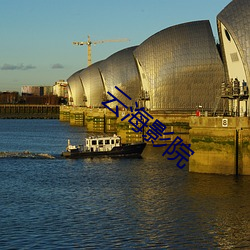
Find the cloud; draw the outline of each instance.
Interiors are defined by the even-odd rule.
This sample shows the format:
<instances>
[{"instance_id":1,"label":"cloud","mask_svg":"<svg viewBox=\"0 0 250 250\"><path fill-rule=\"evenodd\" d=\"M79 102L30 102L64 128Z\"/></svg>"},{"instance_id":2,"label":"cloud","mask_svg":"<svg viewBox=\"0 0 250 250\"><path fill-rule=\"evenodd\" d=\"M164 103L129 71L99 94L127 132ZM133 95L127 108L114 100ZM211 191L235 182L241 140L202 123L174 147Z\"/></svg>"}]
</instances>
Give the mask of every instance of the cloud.
<instances>
[{"instance_id":1,"label":"cloud","mask_svg":"<svg viewBox=\"0 0 250 250\"><path fill-rule=\"evenodd\" d=\"M22 70L24 70L35 69L37 67L32 65L31 65L27 65L22 68Z\"/></svg>"},{"instance_id":2,"label":"cloud","mask_svg":"<svg viewBox=\"0 0 250 250\"><path fill-rule=\"evenodd\" d=\"M54 69L61 69L65 67L61 64L59 63L58 63L54 64L53 64L51 68Z\"/></svg>"},{"instance_id":3,"label":"cloud","mask_svg":"<svg viewBox=\"0 0 250 250\"><path fill-rule=\"evenodd\" d=\"M35 69L36 67L32 65L28 64L30 65L18 64L20 65L5 64L0 68L2 70L26 70Z\"/></svg>"}]
</instances>

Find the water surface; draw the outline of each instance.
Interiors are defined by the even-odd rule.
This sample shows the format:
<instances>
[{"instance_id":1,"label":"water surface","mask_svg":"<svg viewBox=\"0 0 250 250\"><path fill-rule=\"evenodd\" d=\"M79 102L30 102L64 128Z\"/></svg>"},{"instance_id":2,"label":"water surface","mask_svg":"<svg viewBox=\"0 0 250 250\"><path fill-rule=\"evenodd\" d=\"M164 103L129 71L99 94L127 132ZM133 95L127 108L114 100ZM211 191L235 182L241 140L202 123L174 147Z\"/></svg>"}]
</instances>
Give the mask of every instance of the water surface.
<instances>
[{"instance_id":1,"label":"water surface","mask_svg":"<svg viewBox=\"0 0 250 250\"><path fill-rule=\"evenodd\" d=\"M161 148L147 147L142 159L85 159L73 160L60 158L60 154L65 148L69 137L73 143L80 144L86 133L85 129L80 127L73 127L55 120L0 120L0 152L29 152L33 154L46 154L54 156L55 159L35 157L0 157L0 249L7 249L232 249L236 248L250 249L250 178L246 176L237 178L233 176L207 175L188 173L187 166L182 170L175 166L176 162L167 160L161 156Z\"/></svg>"}]
</instances>

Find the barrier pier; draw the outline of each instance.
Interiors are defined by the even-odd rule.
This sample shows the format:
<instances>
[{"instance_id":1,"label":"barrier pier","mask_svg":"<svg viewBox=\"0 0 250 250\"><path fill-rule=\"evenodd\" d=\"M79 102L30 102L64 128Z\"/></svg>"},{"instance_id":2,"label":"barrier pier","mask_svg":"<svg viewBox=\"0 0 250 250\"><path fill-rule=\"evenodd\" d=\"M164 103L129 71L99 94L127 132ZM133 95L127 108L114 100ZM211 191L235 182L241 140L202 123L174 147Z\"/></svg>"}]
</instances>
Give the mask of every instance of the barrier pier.
<instances>
[{"instance_id":1,"label":"barrier pier","mask_svg":"<svg viewBox=\"0 0 250 250\"><path fill-rule=\"evenodd\" d=\"M250 175L250 117L190 117L190 122L189 124L191 128L189 132L191 147L195 153L189 158L189 171L191 172L236 175Z\"/></svg>"},{"instance_id":2,"label":"barrier pier","mask_svg":"<svg viewBox=\"0 0 250 250\"><path fill-rule=\"evenodd\" d=\"M142 141L142 133L133 131L133 125L128 122L129 118L123 121L120 120L125 116L131 112L125 110L121 111L119 117L109 110L105 108L89 108L83 107L61 106L60 109L60 121L65 122L69 122L73 126L85 126L88 132L109 133L115 133L122 137L124 143L134 142L138 142ZM156 114L151 114L154 118L151 122L151 120L147 123L148 127L143 131L146 133L152 123L157 119L163 123L167 126L167 130L164 132L175 132L174 136L180 136L184 141L188 142L189 138L188 134L189 128L189 115L178 115ZM155 143L161 143L158 139Z\"/></svg>"}]
</instances>

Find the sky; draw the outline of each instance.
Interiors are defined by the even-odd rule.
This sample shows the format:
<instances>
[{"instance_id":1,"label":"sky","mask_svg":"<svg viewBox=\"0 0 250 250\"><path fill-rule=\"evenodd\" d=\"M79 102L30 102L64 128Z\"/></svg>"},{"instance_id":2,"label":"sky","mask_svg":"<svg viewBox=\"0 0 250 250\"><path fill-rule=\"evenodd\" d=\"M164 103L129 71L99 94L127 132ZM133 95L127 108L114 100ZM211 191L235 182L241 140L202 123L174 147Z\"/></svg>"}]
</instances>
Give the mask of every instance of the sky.
<instances>
[{"instance_id":1,"label":"sky","mask_svg":"<svg viewBox=\"0 0 250 250\"><path fill-rule=\"evenodd\" d=\"M74 72L87 67L87 46L76 46L71 43L75 41L86 41L89 34L92 41L107 40L114 40L124 38L130 39L126 42L108 42L92 46L92 63L105 59L118 51L128 47L139 45L148 38L158 32L171 26L191 21L206 20L210 21L215 39L217 39L216 17L232 0L106 0L0 0L0 91L21 91L21 86L28 85L34 86L39 85L52 86L57 80L67 80Z\"/></svg>"}]
</instances>

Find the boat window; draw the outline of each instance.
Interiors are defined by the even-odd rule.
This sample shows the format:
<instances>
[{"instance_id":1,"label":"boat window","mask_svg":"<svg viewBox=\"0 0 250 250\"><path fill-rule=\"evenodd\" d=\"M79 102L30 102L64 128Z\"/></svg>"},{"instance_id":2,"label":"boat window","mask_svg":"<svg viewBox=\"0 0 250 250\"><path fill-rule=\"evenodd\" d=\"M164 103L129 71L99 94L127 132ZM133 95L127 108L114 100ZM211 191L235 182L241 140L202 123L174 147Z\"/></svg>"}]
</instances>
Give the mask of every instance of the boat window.
<instances>
[{"instance_id":1,"label":"boat window","mask_svg":"<svg viewBox=\"0 0 250 250\"><path fill-rule=\"evenodd\" d=\"M98 144L101 145L103 145L103 140L98 140Z\"/></svg>"},{"instance_id":2,"label":"boat window","mask_svg":"<svg viewBox=\"0 0 250 250\"><path fill-rule=\"evenodd\" d=\"M97 143L97 141L96 140L92 140L92 145L96 145Z\"/></svg>"},{"instance_id":3,"label":"boat window","mask_svg":"<svg viewBox=\"0 0 250 250\"><path fill-rule=\"evenodd\" d=\"M111 144L114 144L114 140L111 140Z\"/></svg>"},{"instance_id":4,"label":"boat window","mask_svg":"<svg viewBox=\"0 0 250 250\"><path fill-rule=\"evenodd\" d=\"M110 140L105 140L105 144L110 144Z\"/></svg>"},{"instance_id":5,"label":"boat window","mask_svg":"<svg viewBox=\"0 0 250 250\"><path fill-rule=\"evenodd\" d=\"M116 141L117 145L119 142L119 140L117 138Z\"/></svg>"}]
</instances>

